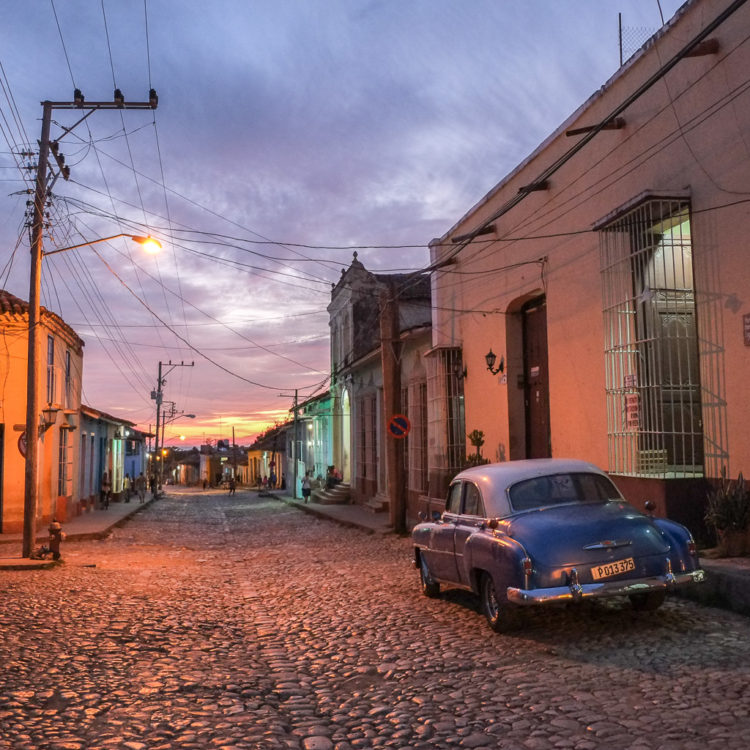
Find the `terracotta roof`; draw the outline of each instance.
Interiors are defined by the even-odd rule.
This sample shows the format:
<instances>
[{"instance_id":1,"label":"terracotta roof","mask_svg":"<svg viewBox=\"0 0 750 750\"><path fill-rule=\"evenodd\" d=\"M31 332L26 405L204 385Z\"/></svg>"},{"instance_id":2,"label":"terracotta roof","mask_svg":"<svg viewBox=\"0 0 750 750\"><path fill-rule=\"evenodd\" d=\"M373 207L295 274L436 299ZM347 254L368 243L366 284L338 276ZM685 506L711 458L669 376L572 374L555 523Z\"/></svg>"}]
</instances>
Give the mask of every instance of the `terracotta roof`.
<instances>
[{"instance_id":1,"label":"terracotta roof","mask_svg":"<svg viewBox=\"0 0 750 750\"><path fill-rule=\"evenodd\" d=\"M10 314L24 317L28 317L28 302L16 296L4 289L0 289L0 314ZM65 330L80 347L84 347L84 342L78 335L61 317L42 306L40 309L40 316L43 322L46 317L57 326Z\"/></svg>"},{"instance_id":2,"label":"terracotta roof","mask_svg":"<svg viewBox=\"0 0 750 750\"><path fill-rule=\"evenodd\" d=\"M28 303L5 290L0 289L0 312L5 313L9 313L19 315L24 315L28 314Z\"/></svg>"},{"instance_id":3,"label":"terracotta roof","mask_svg":"<svg viewBox=\"0 0 750 750\"><path fill-rule=\"evenodd\" d=\"M93 407L81 403L81 412L92 418L100 419L114 423L128 425L135 428L136 423L123 418L116 417Z\"/></svg>"}]
</instances>

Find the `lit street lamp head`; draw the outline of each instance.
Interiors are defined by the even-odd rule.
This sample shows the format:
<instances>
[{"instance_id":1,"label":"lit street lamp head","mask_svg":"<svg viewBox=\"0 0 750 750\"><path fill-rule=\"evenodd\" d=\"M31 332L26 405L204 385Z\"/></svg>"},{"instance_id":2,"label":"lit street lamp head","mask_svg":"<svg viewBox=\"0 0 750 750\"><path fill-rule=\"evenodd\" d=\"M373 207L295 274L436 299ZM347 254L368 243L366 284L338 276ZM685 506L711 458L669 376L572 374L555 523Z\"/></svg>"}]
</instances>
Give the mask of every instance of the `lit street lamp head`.
<instances>
[{"instance_id":1,"label":"lit street lamp head","mask_svg":"<svg viewBox=\"0 0 750 750\"><path fill-rule=\"evenodd\" d=\"M153 254L157 253L163 248L160 242L149 235L145 237L141 236L131 236L132 240L142 245L143 249L147 252Z\"/></svg>"}]
</instances>

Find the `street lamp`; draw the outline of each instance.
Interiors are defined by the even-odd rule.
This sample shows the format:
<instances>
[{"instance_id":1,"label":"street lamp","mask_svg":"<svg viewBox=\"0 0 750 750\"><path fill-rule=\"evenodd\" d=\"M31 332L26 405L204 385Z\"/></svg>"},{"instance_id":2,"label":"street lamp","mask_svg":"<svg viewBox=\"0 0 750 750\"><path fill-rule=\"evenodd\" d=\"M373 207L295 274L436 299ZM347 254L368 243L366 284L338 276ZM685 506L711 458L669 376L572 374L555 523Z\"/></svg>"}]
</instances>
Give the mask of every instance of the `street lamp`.
<instances>
[{"instance_id":1,"label":"street lamp","mask_svg":"<svg viewBox=\"0 0 750 750\"><path fill-rule=\"evenodd\" d=\"M38 503L38 487L37 480L39 457L38 443L40 402L39 395L39 375L38 371L41 321L40 306L41 268L43 257L123 237L128 237L154 252L162 245L153 238L127 234L123 233L45 252L42 247L42 225L41 218L37 221L35 216L32 241L30 283L28 311L27 391L25 476L22 557L26 558L31 556L36 533L36 519ZM35 202L36 206L44 205L41 194ZM43 142L48 141L48 135L43 135Z\"/></svg>"},{"instance_id":2,"label":"street lamp","mask_svg":"<svg viewBox=\"0 0 750 750\"><path fill-rule=\"evenodd\" d=\"M160 242L149 235L147 236L132 235L125 233L120 233L107 237L98 239L67 247L48 251L42 251L41 255L44 257L67 251L84 247L101 242L109 241L123 237L127 237L136 243L141 244L145 251L151 254L156 254L161 250L162 246Z\"/></svg>"},{"instance_id":3,"label":"street lamp","mask_svg":"<svg viewBox=\"0 0 750 750\"><path fill-rule=\"evenodd\" d=\"M171 409L168 413L166 410L162 411L162 418L161 429L162 433L161 438L161 447L164 448L165 441L164 436L165 428L166 424L171 423L181 418L189 418L194 419L196 415L194 414L184 414L183 412L177 413L175 410L175 402L167 402L171 404ZM162 460L158 466L157 491L162 486L163 476L163 467L164 461ZM158 433L156 437L158 443L159 438Z\"/></svg>"}]
</instances>

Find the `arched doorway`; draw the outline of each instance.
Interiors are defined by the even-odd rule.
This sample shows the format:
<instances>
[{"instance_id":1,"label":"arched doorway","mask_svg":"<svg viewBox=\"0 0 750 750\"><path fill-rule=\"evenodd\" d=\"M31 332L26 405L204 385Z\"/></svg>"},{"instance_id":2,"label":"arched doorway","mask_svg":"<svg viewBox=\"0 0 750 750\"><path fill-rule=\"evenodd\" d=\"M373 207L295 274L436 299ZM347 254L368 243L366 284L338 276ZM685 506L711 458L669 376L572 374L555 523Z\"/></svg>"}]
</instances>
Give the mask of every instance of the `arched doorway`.
<instances>
[{"instance_id":1,"label":"arched doorway","mask_svg":"<svg viewBox=\"0 0 750 750\"><path fill-rule=\"evenodd\" d=\"M342 391L341 404L341 471L344 482L350 482L351 478L351 407L349 391L346 388Z\"/></svg>"}]
</instances>

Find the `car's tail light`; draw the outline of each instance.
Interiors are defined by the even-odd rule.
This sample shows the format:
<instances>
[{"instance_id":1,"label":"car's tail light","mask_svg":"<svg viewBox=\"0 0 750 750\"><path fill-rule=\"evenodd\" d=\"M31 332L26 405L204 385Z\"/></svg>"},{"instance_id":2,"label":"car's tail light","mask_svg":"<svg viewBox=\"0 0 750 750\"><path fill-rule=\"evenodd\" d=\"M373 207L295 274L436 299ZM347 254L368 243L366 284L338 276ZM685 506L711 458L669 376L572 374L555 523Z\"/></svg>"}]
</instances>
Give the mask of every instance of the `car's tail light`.
<instances>
[{"instance_id":1,"label":"car's tail light","mask_svg":"<svg viewBox=\"0 0 750 750\"><path fill-rule=\"evenodd\" d=\"M530 576L533 571L533 567L531 559L529 557L525 557L522 562L524 576Z\"/></svg>"},{"instance_id":2,"label":"car's tail light","mask_svg":"<svg viewBox=\"0 0 750 750\"><path fill-rule=\"evenodd\" d=\"M689 555L694 556L697 554L697 550L695 541L692 539L690 539L687 546L687 550Z\"/></svg>"}]
</instances>

